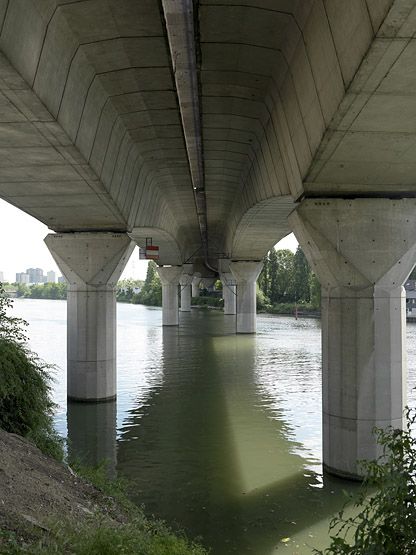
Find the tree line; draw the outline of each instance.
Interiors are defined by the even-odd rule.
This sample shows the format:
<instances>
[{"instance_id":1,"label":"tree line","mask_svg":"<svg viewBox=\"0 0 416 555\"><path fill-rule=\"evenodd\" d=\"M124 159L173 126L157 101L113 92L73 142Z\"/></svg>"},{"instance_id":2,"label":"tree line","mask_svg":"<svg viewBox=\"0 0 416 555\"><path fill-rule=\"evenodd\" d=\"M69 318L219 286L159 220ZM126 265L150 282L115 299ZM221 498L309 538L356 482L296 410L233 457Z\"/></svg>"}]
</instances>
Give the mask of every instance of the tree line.
<instances>
[{"instance_id":1,"label":"tree line","mask_svg":"<svg viewBox=\"0 0 416 555\"><path fill-rule=\"evenodd\" d=\"M262 271L258 279L257 296L258 309L262 311L291 313L295 305L306 310L317 310L320 306L320 285L315 275L311 270L302 250L299 246L295 253L287 249L277 250L273 248L264 258ZM162 306L162 288L155 262L149 261L145 280L123 279L118 282L116 292L117 301L150 306ZM67 299L67 283L48 283L34 285L18 284L14 286L18 297L38 299ZM217 286L221 289L221 282L217 281ZM203 304L203 299L199 299L199 304Z\"/></svg>"},{"instance_id":2,"label":"tree line","mask_svg":"<svg viewBox=\"0 0 416 555\"><path fill-rule=\"evenodd\" d=\"M67 298L67 283L54 283L30 284L24 284L20 283L18 284L4 284L6 294L12 290L16 290L16 296L20 298L45 299L63 300Z\"/></svg>"},{"instance_id":3,"label":"tree line","mask_svg":"<svg viewBox=\"0 0 416 555\"><path fill-rule=\"evenodd\" d=\"M272 249L263 260L264 264L258 280L257 297L258 309L273 312L292 312L295 305L302 309L315 311L320 309L320 284L311 269L302 250L299 246L295 253L286 249L278 250ZM127 295L130 298L122 298L118 295L118 300L123 300L138 304L142 304L150 306L162 306L162 289L160 280L156 270L157 265L151 260L148 266L146 278L140 293ZM199 297L198 304L203 304L203 297ZM219 280L216 285L221 289L222 284Z\"/></svg>"},{"instance_id":4,"label":"tree line","mask_svg":"<svg viewBox=\"0 0 416 555\"><path fill-rule=\"evenodd\" d=\"M312 271L300 246L299 245L295 253L287 249L271 249L263 260L263 268L258 279L258 309L273 312L289 312L297 305L306 310L320 310L321 290L319 282L316 276Z\"/></svg>"}]
</instances>

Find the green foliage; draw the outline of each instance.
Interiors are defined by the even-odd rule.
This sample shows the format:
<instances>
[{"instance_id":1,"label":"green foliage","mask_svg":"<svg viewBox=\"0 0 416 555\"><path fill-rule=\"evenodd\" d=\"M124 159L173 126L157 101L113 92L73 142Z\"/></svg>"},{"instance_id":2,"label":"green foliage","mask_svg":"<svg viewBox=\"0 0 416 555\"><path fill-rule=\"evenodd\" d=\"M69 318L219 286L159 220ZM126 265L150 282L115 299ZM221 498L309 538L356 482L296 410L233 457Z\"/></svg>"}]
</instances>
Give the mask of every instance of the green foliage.
<instances>
[{"instance_id":1,"label":"green foliage","mask_svg":"<svg viewBox=\"0 0 416 555\"><path fill-rule=\"evenodd\" d=\"M289 294L292 296L294 301L300 301L308 303L310 302L310 279L311 271L309 265L301 247L299 245L293 257L293 268L291 274L291 282L289 290Z\"/></svg>"},{"instance_id":2,"label":"green foliage","mask_svg":"<svg viewBox=\"0 0 416 555\"><path fill-rule=\"evenodd\" d=\"M147 274L142 290L138 294L133 296L132 302L136 304L143 304L149 306L162 306L162 286L157 271L157 266L155 262L151 260L148 265Z\"/></svg>"},{"instance_id":3,"label":"green foliage","mask_svg":"<svg viewBox=\"0 0 416 555\"><path fill-rule=\"evenodd\" d=\"M414 555L416 551L416 440L412 434L416 419L416 412L406 409L406 426L404 430L391 428L375 430L377 441L382 450L381 456L375 461L366 461L362 463L366 477L360 495L353 505L359 510L358 515L346 518L344 510L330 523L331 545L326 551L314 551L318 555Z\"/></svg>"},{"instance_id":4,"label":"green foliage","mask_svg":"<svg viewBox=\"0 0 416 555\"><path fill-rule=\"evenodd\" d=\"M163 524L154 521L150 522L143 517L136 517L128 523L115 527L104 522L98 523L94 526L80 525L76 529L63 531L58 539L55 552L51 550L49 545L46 550L35 551L34 553L70 553L76 555L112 555L116 554L137 555L203 555L207 553L202 547L190 543L183 537L176 536L165 528Z\"/></svg>"},{"instance_id":5,"label":"green foliage","mask_svg":"<svg viewBox=\"0 0 416 555\"><path fill-rule=\"evenodd\" d=\"M132 302L133 298L138 294L133 291L138 288L142 289L144 282L141 280L135 280L131 278L120 280L117 284L116 297L118 302Z\"/></svg>"},{"instance_id":6,"label":"green foliage","mask_svg":"<svg viewBox=\"0 0 416 555\"><path fill-rule=\"evenodd\" d=\"M21 319L8 315L13 303L5 297L4 288L0 285L0 427L9 432L19 434L32 440L42 451L59 459L63 457L62 442L53 427L52 415L55 406L50 397L50 373L51 367L39 359L37 355L28 349L24 329L28 324Z\"/></svg>"},{"instance_id":7,"label":"green foliage","mask_svg":"<svg viewBox=\"0 0 416 555\"><path fill-rule=\"evenodd\" d=\"M67 283L55 283L33 284L32 285L24 284L18 283L20 284L16 284L17 297L31 298L36 299L42 299L65 300L67 297Z\"/></svg>"},{"instance_id":8,"label":"green foliage","mask_svg":"<svg viewBox=\"0 0 416 555\"><path fill-rule=\"evenodd\" d=\"M256 303L257 309L258 311L262 311L269 310L270 308L270 302L268 298L265 294L261 289L258 283L257 282L256 291Z\"/></svg>"},{"instance_id":9,"label":"green foliage","mask_svg":"<svg viewBox=\"0 0 416 555\"><path fill-rule=\"evenodd\" d=\"M316 276L312 273L305 256L299 245L295 254L287 249L278 250L272 249L263 260L263 268L258 280L259 287L264 296L263 304L268 311L267 305L275 307L283 305L291 305L291 312L293 312L294 304L308 305L310 303L315 310L320 308L320 286Z\"/></svg>"},{"instance_id":10,"label":"green foliage","mask_svg":"<svg viewBox=\"0 0 416 555\"><path fill-rule=\"evenodd\" d=\"M320 309L321 305L321 286L316 275L311 272L309 277L310 299L311 306L315 309Z\"/></svg>"},{"instance_id":11,"label":"green foliage","mask_svg":"<svg viewBox=\"0 0 416 555\"><path fill-rule=\"evenodd\" d=\"M29 294L24 296L36 299L48 299L63 300L67 298L67 283L46 283L44 284L40 284L32 285L29 289Z\"/></svg>"},{"instance_id":12,"label":"green foliage","mask_svg":"<svg viewBox=\"0 0 416 555\"><path fill-rule=\"evenodd\" d=\"M207 555L207 551L202 547L188 540L182 536L174 535L163 523L147 520L143 515L134 517L127 523L115 525L102 518L86 518L75 526L68 525L64 527L56 525L52 528L51 533L35 544L27 545L21 544L15 536L9 535L5 553L16 555L28 554L35 555L65 554L74 555Z\"/></svg>"},{"instance_id":13,"label":"green foliage","mask_svg":"<svg viewBox=\"0 0 416 555\"><path fill-rule=\"evenodd\" d=\"M213 296L205 296L201 295L198 297L192 297L191 305L200 306L215 307L222 308L223 306L223 299L219 297Z\"/></svg>"}]
</instances>

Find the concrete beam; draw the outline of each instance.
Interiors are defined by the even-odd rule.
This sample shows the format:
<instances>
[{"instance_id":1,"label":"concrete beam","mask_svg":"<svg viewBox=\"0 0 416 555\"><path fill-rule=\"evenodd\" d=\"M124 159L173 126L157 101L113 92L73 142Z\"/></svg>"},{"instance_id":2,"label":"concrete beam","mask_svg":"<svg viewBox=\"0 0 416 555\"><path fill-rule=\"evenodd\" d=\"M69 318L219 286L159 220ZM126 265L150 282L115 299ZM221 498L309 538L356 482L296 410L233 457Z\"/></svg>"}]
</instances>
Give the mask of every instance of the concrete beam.
<instances>
[{"instance_id":1,"label":"concrete beam","mask_svg":"<svg viewBox=\"0 0 416 555\"><path fill-rule=\"evenodd\" d=\"M208 248L206 203L204 181L204 173L200 107L199 102L199 89L196 58L196 53L193 4L192 0L162 0L162 4L165 18L172 63L184 135L188 157L202 242L205 250Z\"/></svg>"}]
</instances>

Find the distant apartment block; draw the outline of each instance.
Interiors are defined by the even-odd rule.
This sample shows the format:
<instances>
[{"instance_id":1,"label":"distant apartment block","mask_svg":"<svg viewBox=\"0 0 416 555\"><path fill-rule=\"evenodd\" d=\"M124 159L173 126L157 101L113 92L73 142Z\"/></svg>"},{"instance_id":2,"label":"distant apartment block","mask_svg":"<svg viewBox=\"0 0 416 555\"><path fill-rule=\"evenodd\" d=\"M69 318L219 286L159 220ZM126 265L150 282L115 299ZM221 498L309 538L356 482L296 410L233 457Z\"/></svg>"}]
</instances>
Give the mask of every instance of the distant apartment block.
<instances>
[{"instance_id":1,"label":"distant apartment block","mask_svg":"<svg viewBox=\"0 0 416 555\"><path fill-rule=\"evenodd\" d=\"M45 277L43 274L43 270L40 268L27 268L26 272L29 276L29 283L44 283L45 281Z\"/></svg>"},{"instance_id":2,"label":"distant apartment block","mask_svg":"<svg viewBox=\"0 0 416 555\"><path fill-rule=\"evenodd\" d=\"M46 278L47 283L55 283L56 281L56 273L53 271L48 271L47 274L47 280Z\"/></svg>"},{"instance_id":3,"label":"distant apartment block","mask_svg":"<svg viewBox=\"0 0 416 555\"><path fill-rule=\"evenodd\" d=\"M25 284L29 283L29 274L27 273L22 272L20 273L16 273L16 283L20 283Z\"/></svg>"},{"instance_id":4,"label":"distant apartment block","mask_svg":"<svg viewBox=\"0 0 416 555\"><path fill-rule=\"evenodd\" d=\"M4 275L2 271L0 271L0 282L4 282Z\"/></svg>"},{"instance_id":5,"label":"distant apartment block","mask_svg":"<svg viewBox=\"0 0 416 555\"><path fill-rule=\"evenodd\" d=\"M65 277L63 276L59 276L58 279L58 283L67 283L67 281Z\"/></svg>"}]
</instances>

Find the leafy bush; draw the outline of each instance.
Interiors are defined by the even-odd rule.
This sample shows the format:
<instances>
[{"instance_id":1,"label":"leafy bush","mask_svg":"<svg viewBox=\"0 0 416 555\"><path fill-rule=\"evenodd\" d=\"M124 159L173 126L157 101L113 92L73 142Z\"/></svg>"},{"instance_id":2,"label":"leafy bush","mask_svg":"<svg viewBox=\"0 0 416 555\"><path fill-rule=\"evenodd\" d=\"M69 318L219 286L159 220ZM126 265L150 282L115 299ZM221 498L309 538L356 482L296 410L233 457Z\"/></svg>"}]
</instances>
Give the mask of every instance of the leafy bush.
<instances>
[{"instance_id":1,"label":"leafy bush","mask_svg":"<svg viewBox=\"0 0 416 555\"><path fill-rule=\"evenodd\" d=\"M8 311L12 305L11 301L5 297L4 288L0 285L0 427L8 432L15 433L30 439L44 452L59 459L63 457L62 441L54 430L52 416L55 405L50 398L50 373L51 367L39 359L37 355L30 351L26 344L26 337L24 331L27 323L21 319L8 315Z\"/></svg>"},{"instance_id":2,"label":"leafy bush","mask_svg":"<svg viewBox=\"0 0 416 555\"><path fill-rule=\"evenodd\" d=\"M375 461L362 461L366 477L360 494L353 506L361 511L355 516L346 518L343 511L331 521L330 530L333 534L330 547L324 551L315 550L315 554L324 555L415 555L416 548L416 441L411 432L416 420L416 412L406 409L406 428L402 430L389 427L385 429L375 429L378 444L382 447L382 455Z\"/></svg>"},{"instance_id":3,"label":"leafy bush","mask_svg":"<svg viewBox=\"0 0 416 555\"><path fill-rule=\"evenodd\" d=\"M257 311L268 311L270 308L270 301L269 299L261 289L258 283L256 285L256 301Z\"/></svg>"},{"instance_id":4,"label":"leafy bush","mask_svg":"<svg viewBox=\"0 0 416 555\"><path fill-rule=\"evenodd\" d=\"M192 297L191 305L198 306L215 307L222 308L223 306L223 299L219 297L213 296L201 296L197 297Z\"/></svg>"}]
</instances>

